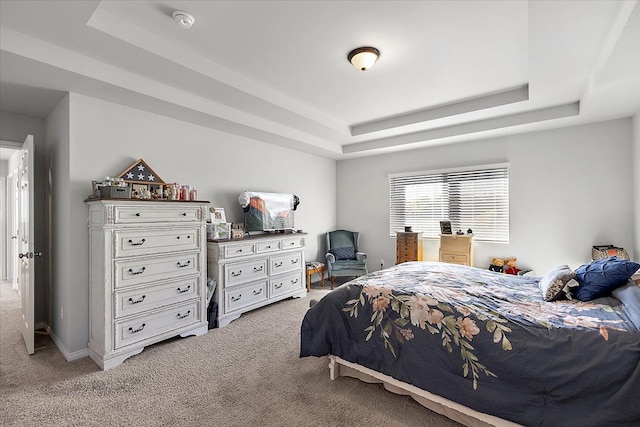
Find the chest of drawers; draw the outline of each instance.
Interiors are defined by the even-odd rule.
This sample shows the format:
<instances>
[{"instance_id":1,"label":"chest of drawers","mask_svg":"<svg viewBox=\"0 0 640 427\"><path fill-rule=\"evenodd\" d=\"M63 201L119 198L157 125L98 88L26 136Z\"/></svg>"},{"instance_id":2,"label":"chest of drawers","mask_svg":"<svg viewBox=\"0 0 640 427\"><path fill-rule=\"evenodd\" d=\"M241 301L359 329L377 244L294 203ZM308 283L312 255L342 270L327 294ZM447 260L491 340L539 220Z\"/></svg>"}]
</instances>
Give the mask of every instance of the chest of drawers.
<instances>
[{"instance_id":1,"label":"chest of drawers","mask_svg":"<svg viewBox=\"0 0 640 427\"><path fill-rule=\"evenodd\" d=\"M273 235L268 234L236 240L207 241L208 275L216 279L217 285L214 297L218 305L218 314L217 319L218 327L224 327L246 312L286 298L307 296L304 279L304 234Z\"/></svg>"},{"instance_id":2,"label":"chest of drawers","mask_svg":"<svg viewBox=\"0 0 640 427\"><path fill-rule=\"evenodd\" d=\"M102 199L86 201L89 207L90 319L89 355L103 370L115 367L129 357L142 351L146 346L174 336L200 335L207 332L206 309L206 222L208 202L183 202Z\"/></svg>"},{"instance_id":3,"label":"chest of drawers","mask_svg":"<svg viewBox=\"0 0 640 427\"><path fill-rule=\"evenodd\" d=\"M442 234L440 239L439 260L441 262L473 266L473 246L472 244L473 236L469 235L448 235Z\"/></svg>"},{"instance_id":4,"label":"chest of drawers","mask_svg":"<svg viewBox=\"0 0 640 427\"><path fill-rule=\"evenodd\" d=\"M423 261L423 240L420 233L414 232L397 232L396 237L396 264L411 261Z\"/></svg>"}]
</instances>

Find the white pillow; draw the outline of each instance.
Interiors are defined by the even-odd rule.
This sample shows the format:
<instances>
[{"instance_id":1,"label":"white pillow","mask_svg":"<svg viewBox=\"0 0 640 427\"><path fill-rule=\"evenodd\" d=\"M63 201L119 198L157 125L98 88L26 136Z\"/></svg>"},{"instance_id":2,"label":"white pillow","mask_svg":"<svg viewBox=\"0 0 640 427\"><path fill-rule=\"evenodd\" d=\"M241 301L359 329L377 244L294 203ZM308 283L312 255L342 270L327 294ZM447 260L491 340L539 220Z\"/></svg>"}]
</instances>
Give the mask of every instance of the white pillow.
<instances>
[{"instance_id":1,"label":"white pillow","mask_svg":"<svg viewBox=\"0 0 640 427\"><path fill-rule=\"evenodd\" d=\"M562 298L566 296L571 299L569 288L578 286L579 284L575 279L575 272L566 265L560 265L548 271L538 284L545 301L554 301Z\"/></svg>"}]
</instances>

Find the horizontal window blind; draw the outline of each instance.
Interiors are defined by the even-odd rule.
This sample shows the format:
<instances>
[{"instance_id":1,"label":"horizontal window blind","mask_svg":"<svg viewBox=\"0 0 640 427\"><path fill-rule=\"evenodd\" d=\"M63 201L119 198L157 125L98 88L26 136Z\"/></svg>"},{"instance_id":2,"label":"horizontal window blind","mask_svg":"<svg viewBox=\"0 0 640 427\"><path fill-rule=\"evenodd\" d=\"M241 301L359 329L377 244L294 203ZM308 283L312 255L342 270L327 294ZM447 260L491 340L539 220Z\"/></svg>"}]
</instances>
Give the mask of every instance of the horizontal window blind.
<instances>
[{"instance_id":1,"label":"horizontal window blind","mask_svg":"<svg viewBox=\"0 0 640 427\"><path fill-rule=\"evenodd\" d=\"M403 231L405 226L411 226L414 231L421 232L426 237L438 237L440 233L440 220L450 220L454 231L472 229L476 240L505 243L509 243L509 171L507 166L481 168L474 170L457 170L395 175L389 175L390 213L390 235L394 236L396 231Z\"/></svg>"}]
</instances>

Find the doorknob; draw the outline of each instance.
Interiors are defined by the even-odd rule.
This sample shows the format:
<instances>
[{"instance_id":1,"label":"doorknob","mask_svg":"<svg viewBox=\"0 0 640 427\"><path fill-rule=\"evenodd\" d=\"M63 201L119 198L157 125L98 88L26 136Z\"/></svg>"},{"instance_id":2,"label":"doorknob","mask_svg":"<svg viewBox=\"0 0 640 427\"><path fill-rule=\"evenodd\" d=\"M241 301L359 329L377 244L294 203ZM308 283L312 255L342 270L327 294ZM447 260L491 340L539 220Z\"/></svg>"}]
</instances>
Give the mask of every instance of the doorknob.
<instances>
[{"instance_id":1,"label":"doorknob","mask_svg":"<svg viewBox=\"0 0 640 427\"><path fill-rule=\"evenodd\" d=\"M38 256L39 257L43 256L43 253L41 252L28 252L26 253L19 253L19 255L18 255L20 259L25 258L34 258L34 256Z\"/></svg>"}]
</instances>

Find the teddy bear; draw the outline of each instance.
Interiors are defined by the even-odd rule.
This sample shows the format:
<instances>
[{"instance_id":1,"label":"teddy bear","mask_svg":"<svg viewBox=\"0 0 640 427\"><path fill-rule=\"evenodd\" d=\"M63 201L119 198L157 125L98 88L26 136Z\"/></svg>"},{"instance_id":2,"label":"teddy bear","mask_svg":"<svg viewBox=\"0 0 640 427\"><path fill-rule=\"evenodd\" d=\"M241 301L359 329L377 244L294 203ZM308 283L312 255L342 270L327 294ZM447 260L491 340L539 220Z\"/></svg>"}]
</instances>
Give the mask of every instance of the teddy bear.
<instances>
[{"instance_id":1,"label":"teddy bear","mask_svg":"<svg viewBox=\"0 0 640 427\"><path fill-rule=\"evenodd\" d=\"M503 270L505 262L503 259L497 258L493 258L489 267L490 272L491 271L498 272L503 272Z\"/></svg>"},{"instance_id":2,"label":"teddy bear","mask_svg":"<svg viewBox=\"0 0 640 427\"><path fill-rule=\"evenodd\" d=\"M517 258L510 258L505 261L507 267L508 268L504 269L504 273L507 274L518 275L518 274L521 270L517 268L516 269L515 263L516 265Z\"/></svg>"}]
</instances>

